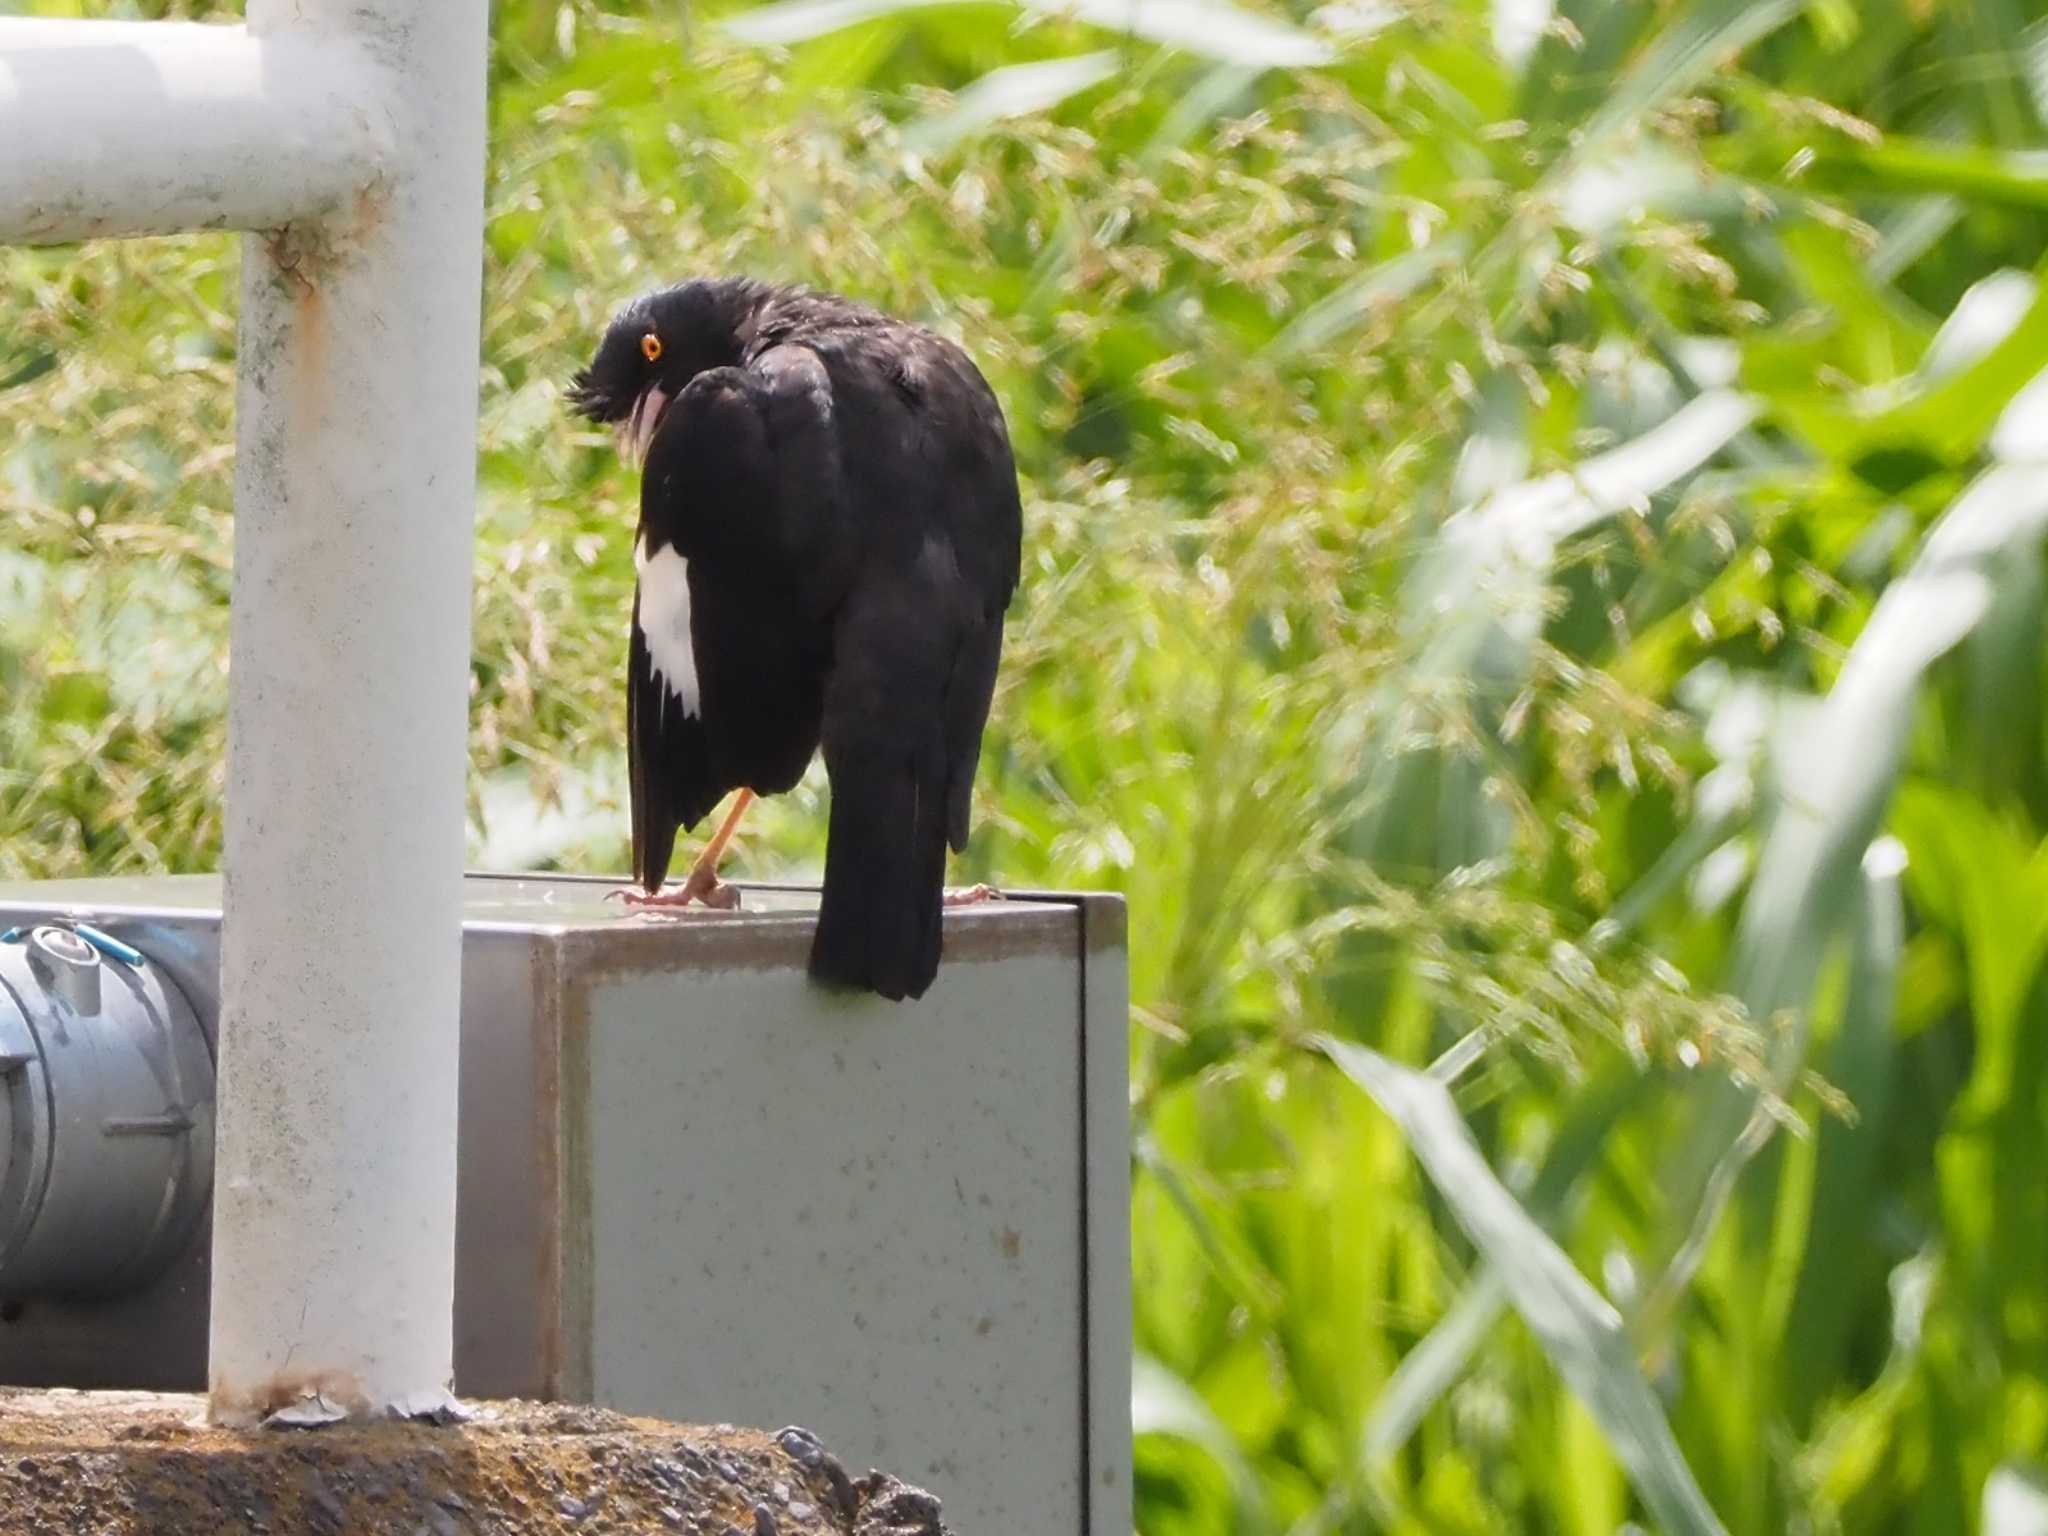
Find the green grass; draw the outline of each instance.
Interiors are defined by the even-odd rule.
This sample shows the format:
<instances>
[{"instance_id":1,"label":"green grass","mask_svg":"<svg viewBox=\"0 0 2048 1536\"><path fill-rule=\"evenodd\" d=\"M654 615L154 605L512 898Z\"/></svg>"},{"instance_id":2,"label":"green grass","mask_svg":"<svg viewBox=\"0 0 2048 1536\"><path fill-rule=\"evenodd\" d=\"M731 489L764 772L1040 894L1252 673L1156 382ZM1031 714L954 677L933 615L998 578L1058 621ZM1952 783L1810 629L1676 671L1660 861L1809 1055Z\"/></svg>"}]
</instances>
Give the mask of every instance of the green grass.
<instances>
[{"instance_id":1,"label":"green grass","mask_svg":"<svg viewBox=\"0 0 2048 1536\"><path fill-rule=\"evenodd\" d=\"M636 488L558 398L618 299L688 272L739 270L827 285L939 325L967 342L1008 406L1027 496L1027 554L961 879L1120 888L1131 898L1140 1528L1150 1536L1232 1532L2007 1532L2048 1506L2048 740L2043 736L2048 327L2048 9L2035 0L1616 0L1193 4L696 7L501 0L495 18L473 724L473 832L480 861L615 870L623 860L620 659ZM236 246L207 238L0 257L0 876L205 868L218 856ZM816 866L825 826L817 777L754 823L737 863L757 876ZM161 13L166 6L16 4L12 10Z\"/></svg>"}]
</instances>

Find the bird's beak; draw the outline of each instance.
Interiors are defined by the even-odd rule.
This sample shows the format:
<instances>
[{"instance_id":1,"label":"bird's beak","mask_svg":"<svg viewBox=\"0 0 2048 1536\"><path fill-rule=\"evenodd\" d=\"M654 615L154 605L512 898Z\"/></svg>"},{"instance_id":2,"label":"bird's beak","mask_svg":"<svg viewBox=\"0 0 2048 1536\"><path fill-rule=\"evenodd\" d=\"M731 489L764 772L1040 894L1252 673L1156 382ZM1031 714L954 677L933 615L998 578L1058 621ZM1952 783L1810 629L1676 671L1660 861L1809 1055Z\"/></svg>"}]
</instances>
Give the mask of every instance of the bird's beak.
<instances>
[{"instance_id":1,"label":"bird's beak","mask_svg":"<svg viewBox=\"0 0 2048 1536\"><path fill-rule=\"evenodd\" d=\"M630 415L620 423L617 432L618 449L622 460L635 469L644 463L650 442L668 399L666 392L657 385L649 385L638 398Z\"/></svg>"}]
</instances>

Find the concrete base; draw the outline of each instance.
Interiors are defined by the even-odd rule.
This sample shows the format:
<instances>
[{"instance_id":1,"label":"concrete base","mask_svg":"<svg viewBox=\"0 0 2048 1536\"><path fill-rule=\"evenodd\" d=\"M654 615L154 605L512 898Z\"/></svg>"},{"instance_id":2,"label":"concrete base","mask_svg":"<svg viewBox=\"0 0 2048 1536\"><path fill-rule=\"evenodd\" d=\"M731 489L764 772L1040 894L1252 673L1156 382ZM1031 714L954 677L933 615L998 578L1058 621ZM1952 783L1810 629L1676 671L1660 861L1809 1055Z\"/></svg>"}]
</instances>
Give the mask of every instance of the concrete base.
<instances>
[{"instance_id":1,"label":"concrete base","mask_svg":"<svg viewBox=\"0 0 2048 1536\"><path fill-rule=\"evenodd\" d=\"M200 1396L0 1390L0 1536L42 1536L57 1531L112 1536L516 1536L531 1532L685 1532L700 1536L947 1536L936 1498L879 1473L853 1479L809 1432L690 1428L593 1409L528 1403L478 1404L476 1421L448 1427L398 1423L241 1431L208 1426Z\"/></svg>"}]
</instances>

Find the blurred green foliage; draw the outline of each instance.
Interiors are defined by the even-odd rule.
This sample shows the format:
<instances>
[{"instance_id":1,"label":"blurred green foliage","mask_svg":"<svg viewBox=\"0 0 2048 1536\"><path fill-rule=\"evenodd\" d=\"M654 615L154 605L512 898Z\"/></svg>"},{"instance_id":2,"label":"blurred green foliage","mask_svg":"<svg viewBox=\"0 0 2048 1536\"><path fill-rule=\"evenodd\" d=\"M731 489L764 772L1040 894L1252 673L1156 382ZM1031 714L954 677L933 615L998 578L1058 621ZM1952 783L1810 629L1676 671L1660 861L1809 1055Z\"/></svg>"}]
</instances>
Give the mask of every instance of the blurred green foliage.
<instances>
[{"instance_id":1,"label":"blurred green foliage","mask_svg":"<svg viewBox=\"0 0 2048 1536\"><path fill-rule=\"evenodd\" d=\"M2048 872L2041 535L2048 520L2048 19L2031 0L1345 0L1307 2L789 0L746 11L572 0L500 0L495 21L474 689L474 835L481 863L615 869L622 859L620 665L636 487L558 397L618 299L686 273L739 270L833 287L950 330L979 358L1009 408L1027 499L1029 545L962 878L1121 888L1132 902L1140 1528L1147 1533L1271 1532L2025 1531L2048 1512ZM204 238L0 256L0 876L208 867L217 856L237 250ZM737 862L756 875L816 864L824 825L818 776L755 823ZM11 3L0 10L161 14L175 5Z\"/></svg>"}]
</instances>

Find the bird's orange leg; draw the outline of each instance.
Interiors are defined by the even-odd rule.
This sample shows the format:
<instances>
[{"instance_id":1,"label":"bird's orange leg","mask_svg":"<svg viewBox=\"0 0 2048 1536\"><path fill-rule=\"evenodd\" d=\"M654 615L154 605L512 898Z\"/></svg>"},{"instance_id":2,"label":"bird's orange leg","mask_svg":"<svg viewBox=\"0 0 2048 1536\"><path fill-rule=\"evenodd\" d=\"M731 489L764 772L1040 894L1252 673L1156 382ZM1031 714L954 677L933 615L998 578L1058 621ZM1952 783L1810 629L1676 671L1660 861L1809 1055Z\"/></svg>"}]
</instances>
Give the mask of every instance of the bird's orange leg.
<instances>
[{"instance_id":1,"label":"bird's orange leg","mask_svg":"<svg viewBox=\"0 0 2048 1536\"><path fill-rule=\"evenodd\" d=\"M717 871L720 860L743 815L756 796L751 789L743 788L738 791L722 824L707 842L681 885L650 894L629 890L621 893L627 905L638 908L665 906L685 907L695 902L717 909L734 910L740 906L740 894L737 887L718 881Z\"/></svg>"}]
</instances>

